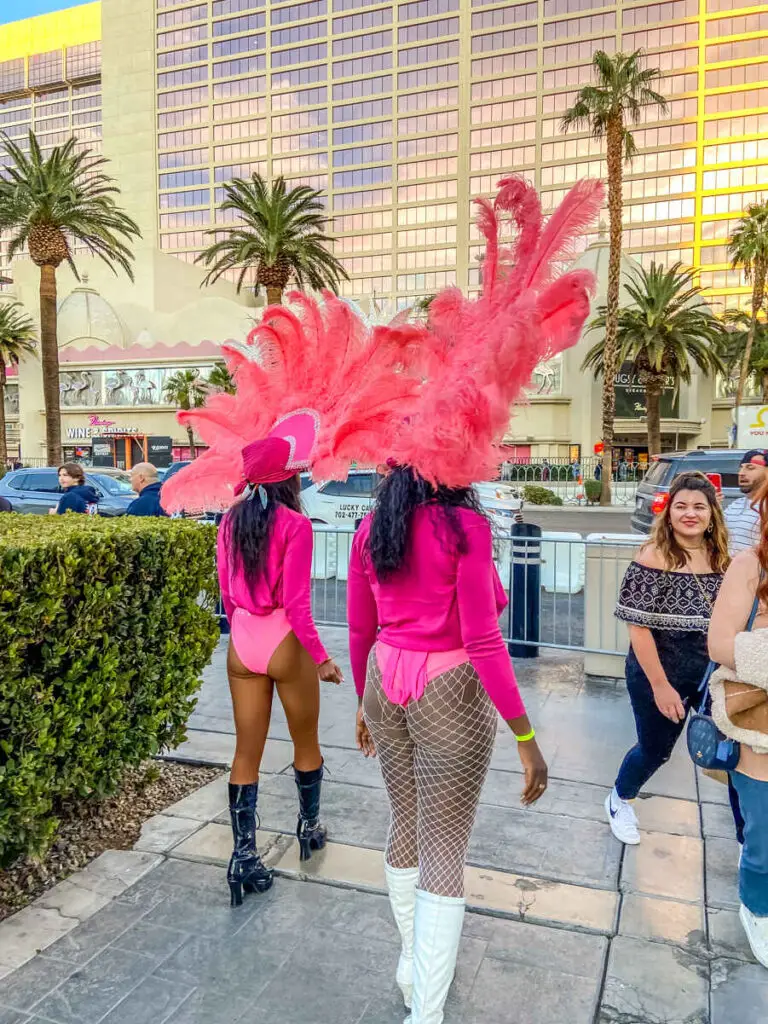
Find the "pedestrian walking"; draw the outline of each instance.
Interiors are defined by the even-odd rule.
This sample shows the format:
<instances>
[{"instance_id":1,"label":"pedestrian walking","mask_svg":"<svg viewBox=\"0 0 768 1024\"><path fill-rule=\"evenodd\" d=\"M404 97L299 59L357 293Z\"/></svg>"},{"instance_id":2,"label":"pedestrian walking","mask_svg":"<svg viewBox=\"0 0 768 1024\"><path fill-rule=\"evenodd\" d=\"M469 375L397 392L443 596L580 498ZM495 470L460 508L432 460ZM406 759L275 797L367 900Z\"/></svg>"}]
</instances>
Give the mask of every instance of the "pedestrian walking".
<instances>
[{"instance_id":1,"label":"pedestrian walking","mask_svg":"<svg viewBox=\"0 0 768 1024\"><path fill-rule=\"evenodd\" d=\"M549 461L545 458L542 463L541 476L542 482L549 482L551 475L551 467Z\"/></svg>"},{"instance_id":2,"label":"pedestrian walking","mask_svg":"<svg viewBox=\"0 0 768 1024\"><path fill-rule=\"evenodd\" d=\"M731 784L737 795L742 825L739 871L740 918L755 958L768 969L768 489L764 487L759 496L760 536L758 545L736 555L727 572L713 611L709 632L710 657L721 666L710 681L713 718L723 734L740 743L740 756L736 769L729 774ZM756 603L756 614L751 631L747 626Z\"/></svg>"},{"instance_id":3,"label":"pedestrian walking","mask_svg":"<svg viewBox=\"0 0 768 1024\"><path fill-rule=\"evenodd\" d=\"M656 520L651 538L627 569L620 592L615 616L629 625L630 648L626 661L626 681L637 730L637 742L625 757L604 806L613 834L623 843L634 845L640 842L638 822L632 803L648 780L670 757L691 707L696 705L699 687L708 665L707 633L710 617L728 562L727 535L715 488L703 474L697 472L678 475L670 488L668 505Z\"/></svg>"},{"instance_id":4,"label":"pedestrian walking","mask_svg":"<svg viewBox=\"0 0 768 1024\"><path fill-rule=\"evenodd\" d=\"M738 482L742 496L731 503L725 510L725 520L729 533L729 549L732 555L756 547L760 538L760 515L755 503L757 496L768 479L768 451L760 449L752 449L744 453L739 467Z\"/></svg>"},{"instance_id":5,"label":"pedestrian walking","mask_svg":"<svg viewBox=\"0 0 768 1024\"><path fill-rule=\"evenodd\" d=\"M127 508L126 515L131 516L154 517L162 517L167 516L161 505L161 485L156 467L150 463L139 463L132 468L130 475L131 488L139 495Z\"/></svg>"},{"instance_id":6,"label":"pedestrian walking","mask_svg":"<svg viewBox=\"0 0 768 1024\"><path fill-rule=\"evenodd\" d=\"M56 508L49 509L49 514L63 515L67 512L72 512L84 514L97 514L100 498L96 490L90 485L85 482L85 473L82 466L77 463L69 462L60 466L58 470L59 485L64 492Z\"/></svg>"},{"instance_id":7,"label":"pedestrian walking","mask_svg":"<svg viewBox=\"0 0 768 1024\"><path fill-rule=\"evenodd\" d=\"M483 294L475 302L462 299L453 288L433 299L422 349L434 355L422 389L390 446L389 470L352 544L348 584L350 654L358 699L357 740L364 755L378 755L391 807L391 821L385 855L385 873L391 906L403 942L396 976L413 1024L439 1024L454 972L464 916L464 866L475 813L492 754L500 714L516 738L523 773L522 804L531 805L547 788L547 769L522 701L497 618L508 602L494 565L492 531L471 482L494 477L501 457L497 445L507 427L510 406L518 397L543 353L574 343L588 314L588 277L568 275L547 286L548 309L570 306L562 321L567 333L550 334L539 296L536 323L529 322L531 294L520 287L532 265L539 283L557 278L550 263L560 240L549 239L502 275L496 273L498 219L477 220L489 241L483 268ZM537 204L534 189L510 177L503 207L521 218L521 234L535 247L540 222L528 223ZM549 223L568 228L559 211ZM527 312L517 312L516 302L523 293ZM542 462L542 479L549 479L549 460ZM597 197L602 188L596 183L589 187Z\"/></svg>"},{"instance_id":8,"label":"pedestrian walking","mask_svg":"<svg viewBox=\"0 0 768 1024\"><path fill-rule=\"evenodd\" d=\"M191 428L209 444L207 450L163 485L162 500L167 513L226 511L218 530L218 570L223 604L231 626L227 665L236 728L236 748L230 777L229 802L234 844L227 875L233 906L242 902L242 892L266 891L274 879L259 857L256 842L256 815L260 766L268 732L275 689L285 711L294 751L293 765L299 805L297 836L301 861L326 844L327 831L319 819L324 768L318 733L320 680L341 683L341 671L320 640L311 612L313 526L300 507L300 471L311 471L317 479L345 479L353 460L376 464L370 441L380 431L390 437L406 414L405 399L417 391L422 381L407 372L409 328L390 336L368 328L343 300L330 296L323 305L297 292L286 296L293 306L268 306L246 344L223 347L237 385L237 394L213 393L202 408L178 413L180 425Z\"/></svg>"}]
</instances>

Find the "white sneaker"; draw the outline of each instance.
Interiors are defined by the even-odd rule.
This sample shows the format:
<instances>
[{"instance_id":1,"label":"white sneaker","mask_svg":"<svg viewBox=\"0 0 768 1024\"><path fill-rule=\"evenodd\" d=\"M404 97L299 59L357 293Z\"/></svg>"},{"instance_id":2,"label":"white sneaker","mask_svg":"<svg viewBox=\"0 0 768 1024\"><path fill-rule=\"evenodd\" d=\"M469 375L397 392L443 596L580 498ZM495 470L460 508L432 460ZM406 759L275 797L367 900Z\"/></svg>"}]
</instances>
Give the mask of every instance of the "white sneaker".
<instances>
[{"instance_id":1,"label":"white sneaker","mask_svg":"<svg viewBox=\"0 0 768 1024\"><path fill-rule=\"evenodd\" d=\"M634 810L629 802L621 799L614 788L606 799L605 808L609 824L614 835L620 842L630 845L636 845L640 843L640 834L638 828L638 821Z\"/></svg>"},{"instance_id":2,"label":"white sneaker","mask_svg":"<svg viewBox=\"0 0 768 1024\"><path fill-rule=\"evenodd\" d=\"M750 945L753 955L764 967L768 968L768 917L756 917L743 903L740 907L739 915Z\"/></svg>"}]
</instances>

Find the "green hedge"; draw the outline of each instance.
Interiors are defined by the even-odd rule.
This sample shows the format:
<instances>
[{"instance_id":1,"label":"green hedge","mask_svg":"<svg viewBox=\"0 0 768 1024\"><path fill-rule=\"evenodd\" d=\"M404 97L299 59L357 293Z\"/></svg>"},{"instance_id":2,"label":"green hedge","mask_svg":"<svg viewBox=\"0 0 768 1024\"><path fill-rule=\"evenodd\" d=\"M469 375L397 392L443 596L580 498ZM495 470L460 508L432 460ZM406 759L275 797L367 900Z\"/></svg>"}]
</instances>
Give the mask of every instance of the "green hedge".
<instances>
[{"instance_id":1,"label":"green hedge","mask_svg":"<svg viewBox=\"0 0 768 1024\"><path fill-rule=\"evenodd\" d=\"M54 517L0 513L0 864L7 864L21 854L43 852L56 834L56 808L64 798L106 795L116 789L124 768L183 740L202 671L209 660L219 635L216 615L215 528L190 521L147 518Z\"/></svg>"},{"instance_id":2,"label":"green hedge","mask_svg":"<svg viewBox=\"0 0 768 1024\"><path fill-rule=\"evenodd\" d=\"M542 486L536 485L527 485L524 489L524 501L531 505L536 505L540 506L544 505L559 506L563 505L562 499L551 490Z\"/></svg>"}]
</instances>

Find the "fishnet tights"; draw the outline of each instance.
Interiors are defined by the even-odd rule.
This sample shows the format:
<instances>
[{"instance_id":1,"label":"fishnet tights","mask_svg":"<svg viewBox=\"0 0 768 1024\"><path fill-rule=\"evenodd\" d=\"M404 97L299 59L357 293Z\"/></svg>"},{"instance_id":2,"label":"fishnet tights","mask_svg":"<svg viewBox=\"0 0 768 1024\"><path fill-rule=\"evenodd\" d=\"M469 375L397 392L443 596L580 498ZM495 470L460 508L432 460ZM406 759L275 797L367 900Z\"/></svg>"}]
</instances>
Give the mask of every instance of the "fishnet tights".
<instances>
[{"instance_id":1,"label":"fishnet tights","mask_svg":"<svg viewBox=\"0 0 768 1024\"><path fill-rule=\"evenodd\" d=\"M393 867L420 867L419 888L434 894L461 897L464 892L464 865L480 793L489 767L497 728L497 714L469 661L431 680L421 699L404 707L390 702L382 688L380 672L374 650L370 657L363 705L365 719L375 742L391 807L391 820L386 853L387 862Z\"/></svg>"}]
</instances>

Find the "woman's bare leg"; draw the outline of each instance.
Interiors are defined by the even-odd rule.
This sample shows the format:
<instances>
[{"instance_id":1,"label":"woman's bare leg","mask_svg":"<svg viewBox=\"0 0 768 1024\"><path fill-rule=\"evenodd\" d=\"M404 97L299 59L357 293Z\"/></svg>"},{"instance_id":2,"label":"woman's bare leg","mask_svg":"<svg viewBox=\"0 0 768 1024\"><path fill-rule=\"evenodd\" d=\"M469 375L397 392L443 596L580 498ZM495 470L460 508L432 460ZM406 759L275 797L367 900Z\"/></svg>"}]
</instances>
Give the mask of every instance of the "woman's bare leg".
<instances>
[{"instance_id":1,"label":"woman's bare leg","mask_svg":"<svg viewBox=\"0 0 768 1024\"><path fill-rule=\"evenodd\" d=\"M294 767L301 772L316 771L323 763L318 737L318 725L320 701L319 682L317 666L293 633L289 633L277 648L269 663L269 673L276 683L278 695L285 712L289 730L294 746Z\"/></svg>"},{"instance_id":2,"label":"woman's bare leg","mask_svg":"<svg viewBox=\"0 0 768 1024\"><path fill-rule=\"evenodd\" d=\"M269 676L252 672L245 667L238 655L230 638L227 662L227 669L233 706L236 734L236 748L230 776L231 783L237 785L257 782L270 721L273 695L273 683Z\"/></svg>"}]
</instances>

